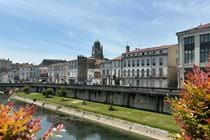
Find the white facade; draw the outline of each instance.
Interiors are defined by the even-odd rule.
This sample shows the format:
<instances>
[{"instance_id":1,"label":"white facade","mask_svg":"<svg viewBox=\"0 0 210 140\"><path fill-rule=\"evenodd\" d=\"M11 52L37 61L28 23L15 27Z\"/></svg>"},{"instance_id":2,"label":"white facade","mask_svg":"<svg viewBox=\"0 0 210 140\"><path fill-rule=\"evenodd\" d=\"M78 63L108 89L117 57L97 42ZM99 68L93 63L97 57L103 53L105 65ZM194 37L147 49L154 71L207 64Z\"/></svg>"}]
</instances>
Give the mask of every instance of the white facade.
<instances>
[{"instance_id":1,"label":"white facade","mask_svg":"<svg viewBox=\"0 0 210 140\"><path fill-rule=\"evenodd\" d=\"M51 83L61 83L63 84L68 82L67 77L68 67L68 63L66 62L64 63L58 63L50 65L49 64L48 71L48 82Z\"/></svg>"},{"instance_id":2,"label":"white facade","mask_svg":"<svg viewBox=\"0 0 210 140\"><path fill-rule=\"evenodd\" d=\"M77 77L78 65L77 61L78 62L77 60L72 60L68 62L68 76L67 74L68 79L68 83L71 84L78 82L77 81Z\"/></svg>"},{"instance_id":3,"label":"white facade","mask_svg":"<svg viewBox=\"0 0 210 140\"><path fill-rule=\"evenodd\" d=\"M29 82L34 83L39 82L39 77L40 75L39 71L39 67L37 65L29 64L19 64L18 67L19 81L22 82Z\"/></svg>"},{"instance_id":4,"label":"white facade","mask_svg":"<svg viewBox=\"0 0 210 140\"><path fill-rule=\"evenodd\" d=\"M109 59L108 61L106 61L102 63L101 62L100 70L101 68L101 72L102 84L105 85L111 85L112 84L111 79L112 71L112 66L111 68L112 64L112 63Z\"/></svg>"},{"instance_id":5,"label":"white facade","mask_svg":"<svg viewBox=\"0 0 210 140\"><path fill-rule=\"evenodd\" d=\"M0 73L0 83L14 83L15 82L14 77L15 79L15 71L14 70L10 70L10 71Z\"/></svg>"},{"instance_id":6,"label":"white facade","mask_svg":"<svg viewBox=\"0 0 210 140\"><path fill-rule=\"evenodd\" d=\"M192 70L193 66L194 65L198 66L202 68L205 68L206 63L208 60L208 59L210 52L210 24L204 24L206 25L201 25L197 27L177 33L178 39L178 51L177 55L178 59L178 87L180 87L181 89L184 79L185 81L185 75L187 72Z\"/></svg>"},{"instance_id":7,"label":"white facade","mask_svg":"<svg viewBox=\"0 0 210 140\"><path fill-rule=\"evenodd\" d=\"M120 85L146 87L176 87L177 83L177 77L176 79L177 74L176 53L177 45L167 45L163 46L143 49L138 49L131 51L129 51L129 46L125 47L127 48L127 52L123 53L122 57L118 57L110 61L107 61L101 64L102 81L103 84L112 85Z\"/></svg>"}]
</instances>

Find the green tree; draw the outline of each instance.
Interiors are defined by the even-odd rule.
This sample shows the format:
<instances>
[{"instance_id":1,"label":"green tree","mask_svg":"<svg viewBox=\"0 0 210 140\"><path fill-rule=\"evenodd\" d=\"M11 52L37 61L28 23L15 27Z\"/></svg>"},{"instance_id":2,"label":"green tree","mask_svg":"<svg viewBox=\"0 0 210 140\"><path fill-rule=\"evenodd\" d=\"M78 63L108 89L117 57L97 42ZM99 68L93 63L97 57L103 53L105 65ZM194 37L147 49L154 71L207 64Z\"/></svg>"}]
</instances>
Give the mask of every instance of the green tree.
<instances>
[{"instance_id":1,"label":"green tree","mask_svg":"<svg viewBox=\"0 0 210 140\"><path fill-rule=\"evenodd\" d=\"M58 89L56 93L56 95L62 97L66 97L66 92L65 87L62 87Z\"/></svg>"},{"instance_id":2,"label":"green tree","mask_svg":"<svg viewBox=\"0 0 210 140\"><path fill-rule=\"evenodd\" d=\"M31 93L30 92L30 87L29 86L25 86L23 89L23 92L27 94Z\"/></svg>"},{"instance_id":3,"label":"green tree","mask_svg":"<svg viewBox=\"0 0 210 140\"><path fill-rule=\"evenodd\" d=\"M53 89L52 88L48 88L43 91L43 95L47 98L49 98L51 94L52 96L53 92Z\"/></svg>"}]
</instances>

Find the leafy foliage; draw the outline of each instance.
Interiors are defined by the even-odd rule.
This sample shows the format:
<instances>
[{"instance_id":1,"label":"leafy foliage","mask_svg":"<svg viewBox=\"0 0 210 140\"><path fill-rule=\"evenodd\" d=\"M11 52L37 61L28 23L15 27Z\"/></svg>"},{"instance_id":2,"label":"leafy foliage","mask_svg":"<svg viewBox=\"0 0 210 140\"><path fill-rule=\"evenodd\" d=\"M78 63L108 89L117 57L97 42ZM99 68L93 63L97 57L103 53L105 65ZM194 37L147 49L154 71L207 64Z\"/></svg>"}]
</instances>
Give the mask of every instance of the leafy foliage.
<instances>
[{"instance_id":1,"label":"leafy foliage","mask_svg":"<svg viewBox=\"0 0 210 140\"><path fill-rule=\"evenodd\" d=\"M13 140L20 139L29 140L33 138L40 128L40 119L32 119L32 115L34 114L34 110L35 106L27 106L23 107L16 111L13 110L12 105L13 107L12 103L10 103L7 105L6 106L1 104L0 107L0 140Z\"/></svg>"},{"instance_id":2,"label":"leafy foliage","mask_svg":"<svg viewBox=\"0 0 210 140\"><path fill-rule=\"evenodd\" d=\"M53 94L53 89L52 88L48 88L43 91L43 95L46 97L51 97L49 96Z\"/></svg>"},{"instance_id":3,"label":"leafy foliage","mask_svg":"<svg viewBox=\"0 0 210 140\"><path fill-rule=\"evenodd\" d=\"M66 97L66 92L65 87L62 87L58 89L56 93L56 95L62 97Z\"/></svg>"},{"instance_id":4,"label":"leafy foliage","mask_svg":"<svg viewBox=\"0 0 210 140\"><path fill-rule=\"evenodd\" d=\"M27 94L31 93L30 92L30 87L29 86L25 86L23 89L23 92Z\"/></svg>"},{"instance_id":5,"label":"leafy foliage","mask_svg":"<svg viewBox=\"0 0 210 140\"><path fill-rule=\"evenodd\" d=\"M13 108L13 104L14 103L10 102L6 105L0 104L0 140L33 140L37 132L41 129L40 122L41 120L38 118L33 119L33 115L35 111L35 106L33 105L29 106L29 105L19 108L16 112ZM46 131L46 132L41 139L42 140L46 140L52 136L53 136L52 130L53 128L52 126L50 129ZM58 124L56 128L56 133L57 133L63 128L63 124Z\"/></svg>"},{"instance_id":6,"label":"leafy foliage","mask_svg":"<svg viewBox=\"0 0 210 140\"><path fill-rule=\"evenodd\" d=\"M184 83L184 87L180 93L180 98L175 98L177 99L172 100L173 115L178 125L180 126L181 130L181 134L177 136L177 139L191 140L196 139L209 140L210 138L210 85L210 74L209 72L205 72L199 68L198 67L194 67L193 72L190 72L186 75L187 79Z\"/></svg>"}]
</instances>

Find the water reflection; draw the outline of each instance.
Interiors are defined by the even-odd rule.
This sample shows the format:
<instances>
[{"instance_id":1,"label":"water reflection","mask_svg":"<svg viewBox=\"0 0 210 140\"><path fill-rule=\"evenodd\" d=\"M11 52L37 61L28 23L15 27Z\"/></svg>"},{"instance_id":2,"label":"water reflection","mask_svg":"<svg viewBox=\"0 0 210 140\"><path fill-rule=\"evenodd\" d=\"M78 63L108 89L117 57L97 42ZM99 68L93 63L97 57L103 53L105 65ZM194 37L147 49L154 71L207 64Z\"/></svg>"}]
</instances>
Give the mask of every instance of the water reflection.
<instances>
[{"instance_id":1,"label":"water reflection","mask_svg":"<svg viewBox=\"0 0 210 140\"><path fill-rule=\"evenodd\" d=\"M69 116L55 114L55 113L50 111L39 108L38 108L36 112L35 117L37 117L41 118L41 125L42 129L37 133L37 139L41 137L45 132L46 130L52 126L52 124L59 123L63 123L66 131L62 131L58 133L63 136L61 137L63 138L52 138L49 140L151 140L151 138L143 137L138 137L124 132L109 128L101 126L97 124L73 117ZM17 108L24 105L22 102L16 102L16 108ZM6 97L1 97L0 95L0 101L6 103Z\"/></svg>"}]
</instances>

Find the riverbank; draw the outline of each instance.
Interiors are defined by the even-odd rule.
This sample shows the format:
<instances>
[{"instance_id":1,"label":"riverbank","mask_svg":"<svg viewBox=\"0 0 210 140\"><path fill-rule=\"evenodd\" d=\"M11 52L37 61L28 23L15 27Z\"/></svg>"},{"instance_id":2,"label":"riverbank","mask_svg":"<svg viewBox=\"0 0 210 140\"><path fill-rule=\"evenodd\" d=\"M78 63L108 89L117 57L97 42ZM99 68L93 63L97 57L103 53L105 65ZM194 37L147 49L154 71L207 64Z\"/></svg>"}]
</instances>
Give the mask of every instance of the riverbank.
<instances>
[{"instance_id":1,"label":"riverbank","mask_svg":"<svg viewBox=\"0 0 210 140\"><path fill-rule=\"evenodd\" d=\"M31 103L33 99L37 99L38 102L44 102L48 104L51 104L57 107L58 106L62 106L62 110L64 108L77 110L81 113L85 112L84 114L88 114L92 113L97 116L100 114L103 114L102 117L99 117L99 121L103 121L102 122L108 118L117 118L123 121L124 119L126 124L129 124L128 129L133 129L136 124L143 124L142 128L143 127L146 128L145 125L148 126L152 127L159 128L159 129L151 130L150 129L146 130L145 129L146 133L150 132L154 132L153 133L162 129L161 132L164 132L164 135L169 135L168 130L170 133L174 133L178 132L178 128L175 124L173 120L172 116L168 115L151 112L144 111L133 109L123 107L115 106L114 107L115 111L109 111L108 109L109 105L104 104L100 103L90 102L86 101L86 105L82 105L82 100L67 98L60 97L54 96L50 98L46 98L41 94L37 93L33 93L29 94L19 93L18 95L22 97L31 99ZM103 120L100 119L105 117L103 117L103 116L107 117ZM114 124L117 122L112 122L109 124ZM84 118L84 116L81 116L81 114L79 116ZM159 134L158 133L158 138L160 138ZM118 122L120 121L116 120L114 120ZM162 131L162 130L166 130L167 131ZM138 132L133 132L136 133L140 133ZM125 124L121 124L122 126ZM98 120L98 118L95 119ZM132 122L132 124L129 123ZM151 134L148 135L151 136ZM130 131L131 132L134 130Z\"/></svg>"}]
</instances>

